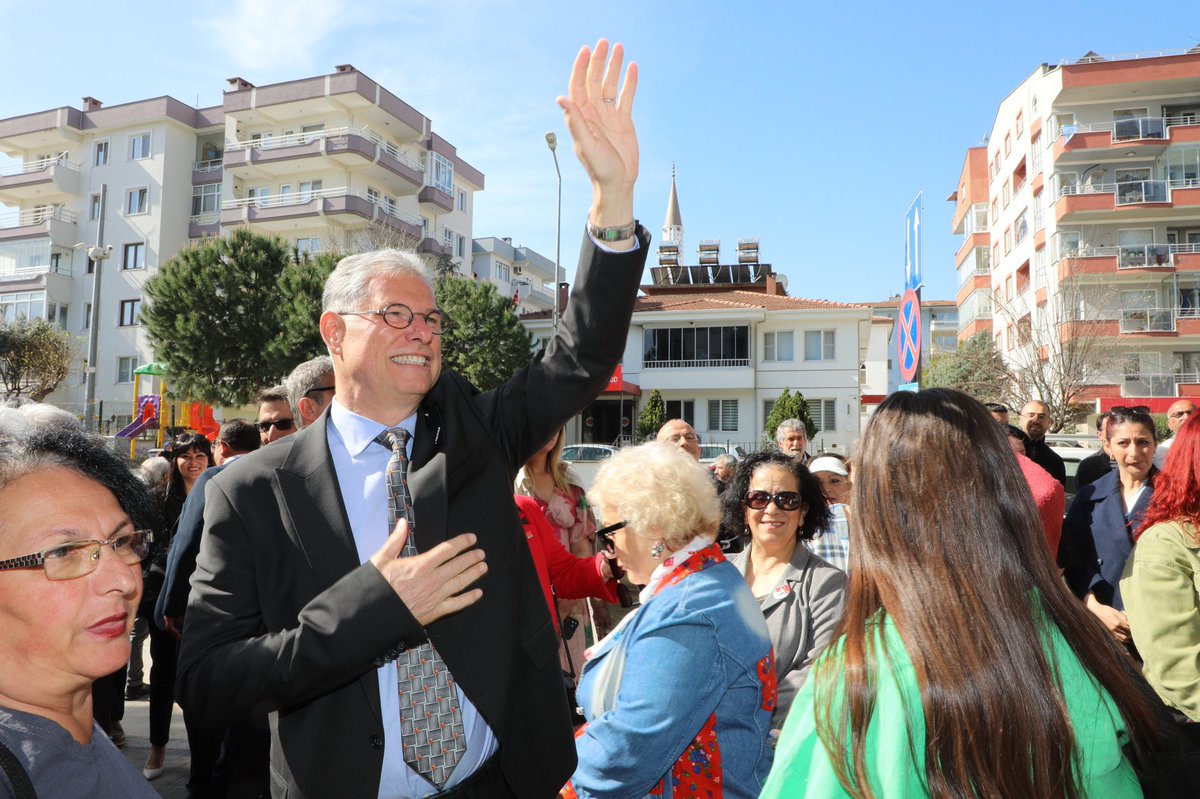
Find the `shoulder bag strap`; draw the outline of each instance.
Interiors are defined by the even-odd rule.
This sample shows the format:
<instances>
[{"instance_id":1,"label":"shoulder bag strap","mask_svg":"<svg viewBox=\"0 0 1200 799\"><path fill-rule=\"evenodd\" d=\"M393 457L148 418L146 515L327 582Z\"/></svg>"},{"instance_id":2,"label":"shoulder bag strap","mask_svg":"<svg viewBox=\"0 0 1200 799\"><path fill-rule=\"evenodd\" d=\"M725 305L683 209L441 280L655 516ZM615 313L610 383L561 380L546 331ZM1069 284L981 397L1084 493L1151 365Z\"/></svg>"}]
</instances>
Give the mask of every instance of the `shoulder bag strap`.
<instances>
[{"instance_id":1,"label":"shoulder bag strap","mask_svg":"<svg viewBox=\"0 0 1200 799\"><path fill-rule=\"evenodd\" d=\"M0 740L0 765L12 786L14 790L15 799L36 799L37 795L27 771L17 757L4 743Z\"/></svg>"}]
</instances>

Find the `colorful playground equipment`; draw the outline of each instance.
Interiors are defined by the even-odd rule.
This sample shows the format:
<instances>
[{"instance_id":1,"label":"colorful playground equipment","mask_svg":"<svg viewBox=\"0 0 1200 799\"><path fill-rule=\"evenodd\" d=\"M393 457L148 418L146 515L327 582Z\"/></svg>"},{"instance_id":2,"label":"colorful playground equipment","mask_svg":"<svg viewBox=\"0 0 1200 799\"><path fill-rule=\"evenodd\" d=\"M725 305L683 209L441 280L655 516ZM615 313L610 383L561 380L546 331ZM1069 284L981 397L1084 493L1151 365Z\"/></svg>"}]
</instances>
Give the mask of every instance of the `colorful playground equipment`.
<instances>
[{"instance_id":1,"label":"colorful playground equipment","mask_svg":"<svg viewBox=\"0 0 1200 799\"><path fill-rule=\"evenodd\" d=\"M148 429L157 429L156 446L162 448L164 439L164 429L173 417L175 425L196 430L212 440L219 430L219 424L213 419L213 407L188 400L168 401L166 397L168 366L158 363L147 363L134 371L134 400L132 422L114 435L118 438L130 439L130 458L136 458L136 438ZM158 379L158 394L140 394L142 375Z\"/></svg>"}]
</instances>

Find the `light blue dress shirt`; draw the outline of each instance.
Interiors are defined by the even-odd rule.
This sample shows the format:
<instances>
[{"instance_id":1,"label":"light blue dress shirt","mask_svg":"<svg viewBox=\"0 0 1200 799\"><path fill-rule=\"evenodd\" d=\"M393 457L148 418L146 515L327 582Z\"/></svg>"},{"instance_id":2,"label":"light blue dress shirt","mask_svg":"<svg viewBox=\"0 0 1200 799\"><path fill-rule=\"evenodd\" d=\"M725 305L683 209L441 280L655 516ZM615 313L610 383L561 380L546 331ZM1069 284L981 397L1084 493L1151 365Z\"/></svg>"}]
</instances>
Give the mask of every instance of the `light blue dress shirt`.
<instances>
[{"instance_id":1,"label":"light blue dress shirt","mask_svg":"<svg viewBox=\"0 0 1200 799\"><path fill-rule=\"evenodd\" d=\"M391 455L390 449L375 443L375 439L386 429L384 425L353 413L342 406L334 397L327 422L328 443L360 561L365 564L384 544L391 531L388 524L386 467ZM384 756L378 799L420 799L437 794L439 790L410 768L403 759L396 664L388 663L377 670L384 732ZM467 740L467 748L445 788L459 784L497 751L498 743L493 732L460 688L456 686ZM410 434L407 450L411 459L416 420L414 413L399 425ZM415 536L421 536L420 520L415 518Z\"/></svg>"}]
</instances>

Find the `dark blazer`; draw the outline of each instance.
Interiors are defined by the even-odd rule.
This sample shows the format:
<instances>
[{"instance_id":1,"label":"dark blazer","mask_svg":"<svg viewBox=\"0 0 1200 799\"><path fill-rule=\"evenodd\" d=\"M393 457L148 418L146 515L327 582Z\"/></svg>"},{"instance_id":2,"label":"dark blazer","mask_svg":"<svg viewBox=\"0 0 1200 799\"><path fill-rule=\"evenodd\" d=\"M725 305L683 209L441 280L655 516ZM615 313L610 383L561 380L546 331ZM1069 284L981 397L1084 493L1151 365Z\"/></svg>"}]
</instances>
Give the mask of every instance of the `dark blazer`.
<instances>
[{"instance_id":1,"label":"dark blazer","mask_svg":"<svg viewBox=\"0 0 1200 799\"><path fill-rule=\"evenodd\" d=\"M1119 585L1126 561L1132 549L1132 531L1138 527L1153 494L1153 479L1158 470L1152 469L1147 485L1130 512L1130 523L1126 523L1118 470L1114 469L1094 482L1080 488L1065 518L1058 562L1064 569L1064 575L1071 590L1080 598L1091 590L1099 601L1119 610L1124 610Z\"/></svg>"},{"instance_id":2,"label":"dark blazer","mask_svg":"<svg viewBox=\"0 0 1200 799\"><path fill-rule=\"evenodd\" d=\"M224 469L223 465L207 469L198 477L183 506L175 532L170 543L166 564L166 576L155 606L153 623L163 630L162 619L165 615L176 618L184 616L190 589L190 578L194 570L203 528L204 492L207 482Z\"/></svg>"},{"instance_id":3,"label":"dark blazer","mask_svg":"<svg viewBox=\"0 0 1200 799\"><path fill-rule=\"evenodd\" d=\"M576 758L557 654L558 643L510 492L516 471L566 421L602 391L621 356L649 241L639 228L640 249L634 253L606 254L585 240L575 287L553 343L498 390L481 394L460 375L444 372L420 405L409 476L421 552L463 531L475 533L489 563L480 602L423 630L377 570L368 563L360 565L327 442L326 415L306 429L236 463L210 482L206 499L205 530L193 580L180 658L178 689L181 704L214 727L253 707L272 711L272 795L376 799L383 756L383 730L376 672L380 655L395 645L413 646L429 636L469 698L497 736L502 774L517 797L554 797L575 768Z\"/></svg>"},{"instance_id":4,"label":"dark blazer","mask_svg":"<svg viewBox=\"0 0 1200 799\"><path fill-rule=\"evenodd\" d=\"M1031 443L1029 458L1048 472L1062 485L1066 488L1066 471L1064 461L1044 440Z\"/></svg>"}]
</instances>

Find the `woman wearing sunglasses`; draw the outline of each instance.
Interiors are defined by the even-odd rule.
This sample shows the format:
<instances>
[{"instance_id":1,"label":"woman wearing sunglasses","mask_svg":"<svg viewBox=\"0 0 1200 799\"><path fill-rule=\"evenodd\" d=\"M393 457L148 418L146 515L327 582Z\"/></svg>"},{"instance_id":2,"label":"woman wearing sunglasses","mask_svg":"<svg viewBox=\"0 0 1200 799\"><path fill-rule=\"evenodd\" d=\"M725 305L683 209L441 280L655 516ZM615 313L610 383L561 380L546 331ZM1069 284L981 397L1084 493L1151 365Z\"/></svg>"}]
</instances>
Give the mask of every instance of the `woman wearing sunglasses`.
<instances>
[{"instance_id":1,"label":"woman wearing sunglasses","mask_svg":"<svg viewBox=\"0 0 1200 799\"><path fill-rule=\"evenodd\" d=\"M142 586L140 560L145 555L156 510L141 480L100 441L68 426L49 423L19 436L0 436L0 744L11 756L0 760L0 796L22 796L19 786L32 787L38 796L151 797L158 795L103 733L93 718L91 683L120 669L129 658L129 639Z\"/></svg>"},{"instance_id":2,"label":"woman wearing sunglasses","mask_svg":"<svg viewBox=\"0 0 1200 799\"><path fill-rule=\"evenodd\" d=\"M957 391L935 389L890 394L870 420L860 445L861 476L854 481L851 559L845 613L834 643L818 659L785 724L763 799L802 797L1014 797L1038 799L1142 797L1142 788L1123 747L1138 756L1155 750L1168 729L1131 660L1065 587L1046 553L1041 523L1026 483L999 426L982 404Z\"/></svg>"},{"instance_id":3,"label":"woman wearing sunglasses","mask_svg":"<svg viewBox=\"0 0 1200 799\"><path fill-rule=\"evenodd\" d=\"M1104 448L1118 468L1080 489L1065 517L1059 551L1059 561L1068 584L1119 642L1129 644L1131 637L1120 589L1120 580L1133 545L1134 535L1154 493L1153 483L1158 470L1153 464L1156 442L1155 424L1146 407L1115 406L1110 410L1105 421Z\"/></svg>"},{"instance_id":4,"label":"woman wearing sunglasses","mask_svg":"<svg viewBox=\"0 0 1200 799\"><path fill-rule=\"evenodd\" d=\"M775 681L766 626L746 585L715 543L720 510L711 477L690 455L673 446L651 443L622 450L601 467L591 493L606 525L597 536L612 543L616 558L635 584L643 585L639 607L621 620L616 629L588 651L577 695L588 723L577 733L578 769L563 794L570 797L713 796L729 798L757 797L770 764L769 725L775 698Z\"/></svg>"},{"instance_id":5,"label":"woman wearing sunglasses","mask_svg":"<svg viewBox=\"0 0 1200 799\"><path fill-rule=\"evenodd\" d=\"M748 585L765 618L774 650L778 697L772 720L772 731L781 729L793 700L807 676L814 658L832 638L833 630L841 616L847 575L810 551L802 542L811 540L829 525L830 511L818 479L794 458L777 452L759 452L741 461L729 489L722 494L724 535L734 534L749 537L748 546L731 559Z\"/></svg>"}]
</instances>

